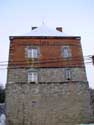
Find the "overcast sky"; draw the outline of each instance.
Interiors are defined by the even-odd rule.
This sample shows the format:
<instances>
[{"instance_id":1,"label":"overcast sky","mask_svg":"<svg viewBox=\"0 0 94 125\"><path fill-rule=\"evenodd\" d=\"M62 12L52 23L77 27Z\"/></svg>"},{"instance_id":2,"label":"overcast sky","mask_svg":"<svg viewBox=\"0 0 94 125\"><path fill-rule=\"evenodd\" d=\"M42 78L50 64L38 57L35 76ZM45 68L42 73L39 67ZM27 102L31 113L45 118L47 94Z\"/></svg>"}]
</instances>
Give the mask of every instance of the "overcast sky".
<instances>
[{"instance_id":1,"label":"overcast sky","mask_svg":"<svg viewBox=\"0 0 94 125\"><path fill-rule=\"evenodd\" d=\"M77 35L81 36L81 40L83 51L84 56L93 55L94 53L94 0L0 0L0 62L2 61L6 61L8 60L9 40L9 36L14 35L24 34L30 32L31 28L31 26L39 26L42 24L43 20L47 26L51 28L57 27L58 26L62 26L65 33L69 34L70 35ZM93 63L90 63L86 64L87 73L87 77L89 82L90 87L94 88L94 66L91 64ZM5 84L6 82L6 76L7 72L5 68L7 68L4 66L0 66L0 83ZM92 61L90 60L89 60L90 62Z\"/></svg>"}]
</instances>

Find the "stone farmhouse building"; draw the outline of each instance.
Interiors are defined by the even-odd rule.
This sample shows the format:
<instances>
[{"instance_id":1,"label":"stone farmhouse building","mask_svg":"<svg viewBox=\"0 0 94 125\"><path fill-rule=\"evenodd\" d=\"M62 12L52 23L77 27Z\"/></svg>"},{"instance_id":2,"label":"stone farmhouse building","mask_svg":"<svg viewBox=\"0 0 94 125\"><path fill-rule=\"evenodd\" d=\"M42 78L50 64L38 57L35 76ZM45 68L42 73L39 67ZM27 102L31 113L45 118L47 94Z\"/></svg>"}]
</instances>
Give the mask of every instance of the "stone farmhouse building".
<instances>
[{"instance_id":1,"label":"stone farmhouse building","mask_svg":"<svg viewBox=\"0 0 94 125\"><path fill-rule=\"evenodd\" d=\"M32 31L22 36L10 36L10 41L9 60L7 77L6 98L6 107L7 125L78 125L82 123L91 123L93 120L93 115L90 102L90 97L88 81L87 81L84 62L83 57L81 45L81 36L71 36L67 35L63 32L61 27L57 27L55 30L50 29L44 24L39 27L32 27Z\"/></svg>"}]
</instances>

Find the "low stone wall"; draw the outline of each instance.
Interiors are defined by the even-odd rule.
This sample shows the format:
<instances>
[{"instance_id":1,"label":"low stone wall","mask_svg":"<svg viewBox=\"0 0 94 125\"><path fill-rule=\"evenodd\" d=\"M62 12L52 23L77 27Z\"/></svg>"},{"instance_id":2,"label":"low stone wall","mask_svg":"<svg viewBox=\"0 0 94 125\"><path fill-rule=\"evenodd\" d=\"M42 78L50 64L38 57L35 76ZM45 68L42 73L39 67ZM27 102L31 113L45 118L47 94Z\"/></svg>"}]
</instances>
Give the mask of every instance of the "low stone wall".
<instances>
[{"instance_id":1,"label":"low stone wall","mask_svg":"<svg viewBox=\"0 0 94 125\"><path fill-rule=\"evenodd\" d=\"M49 84L45 83L37 84L31 84L27 83L23 84L21 83L11 84L7 84L6 95L6 103L7 113L6 111L7 117L7 125L77 125L81 123L88 123L92 121L93 119L92 111L90 105L90 97L87 83L82 83L80 82L76 83L72 83L72 82L68 84L66 83L53 83Z\"/></svg>"}]
</instances>

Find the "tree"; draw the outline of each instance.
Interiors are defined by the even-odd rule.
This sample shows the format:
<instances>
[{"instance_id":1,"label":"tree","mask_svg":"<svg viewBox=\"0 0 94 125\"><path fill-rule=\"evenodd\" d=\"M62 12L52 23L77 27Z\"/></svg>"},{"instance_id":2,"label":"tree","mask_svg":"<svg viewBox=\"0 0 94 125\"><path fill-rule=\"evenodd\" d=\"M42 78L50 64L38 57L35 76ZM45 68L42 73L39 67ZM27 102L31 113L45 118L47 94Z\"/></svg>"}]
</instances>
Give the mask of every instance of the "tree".
<instances>
[{"instance_id":1,"label":"tree","mask_svg":"<svg viewBox=\"0 0 94 125\"><path fill-rule=\"evenodd\" d=\"M0 103L4 103L5 101L5 89L3 85L0 85Z\"/></svg>"}]
</instances>

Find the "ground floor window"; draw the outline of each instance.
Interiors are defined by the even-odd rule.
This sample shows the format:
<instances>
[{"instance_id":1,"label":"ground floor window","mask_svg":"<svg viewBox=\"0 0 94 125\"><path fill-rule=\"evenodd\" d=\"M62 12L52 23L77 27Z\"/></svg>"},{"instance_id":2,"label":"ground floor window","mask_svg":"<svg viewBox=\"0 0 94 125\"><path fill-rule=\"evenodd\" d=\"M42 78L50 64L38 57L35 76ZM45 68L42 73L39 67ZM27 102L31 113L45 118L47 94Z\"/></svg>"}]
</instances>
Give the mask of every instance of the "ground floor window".
<instances>
[{"instance_id":1,"label":"ground floor window","mask_svg":"<svg viewBox=\"0 0 94 125\"><path fill-rule=\"evenodd\" d=\"M64 72L65 76L65 80L71 80L72 78L72 72L70 68L65 68L65 72L64 70L65 74Z\"/></svg>"},{"instance_id":2,"label":"ground floor window","mask_svg":"<svg viewBox=\"0 0 94 125\"><path fill-rule=\"evenodd\" d=\"M28 82L31 83L29 82L33 82L37 83L38 81L38 75L37 71L28 71Z\"/></svg>"}]
</instances>

